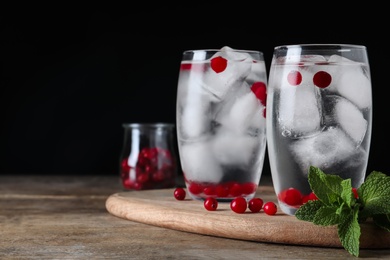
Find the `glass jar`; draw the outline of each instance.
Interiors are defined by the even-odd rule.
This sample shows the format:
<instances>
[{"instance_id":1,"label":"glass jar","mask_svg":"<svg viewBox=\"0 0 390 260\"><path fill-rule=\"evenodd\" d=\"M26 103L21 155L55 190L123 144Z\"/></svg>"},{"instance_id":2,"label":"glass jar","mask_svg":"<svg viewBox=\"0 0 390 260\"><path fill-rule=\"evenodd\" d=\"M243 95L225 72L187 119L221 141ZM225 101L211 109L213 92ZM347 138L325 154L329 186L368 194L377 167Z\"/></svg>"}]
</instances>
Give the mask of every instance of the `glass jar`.
<instances>
[{"instance_id":1,"label":"glass jar","mask_svg":"<svg viewBox=\"0 0 390 260\"><path fill-rule=\"evenodd\" d=\"M122 125L124 129L124 140L122 150L120 157L120 176L123 187L127 190L138 190L155 189L170 188L175 186L178 173L178 158L174 139L175 129L174 124L166 123L126 123Z\"/></svg>"}]
</instances>

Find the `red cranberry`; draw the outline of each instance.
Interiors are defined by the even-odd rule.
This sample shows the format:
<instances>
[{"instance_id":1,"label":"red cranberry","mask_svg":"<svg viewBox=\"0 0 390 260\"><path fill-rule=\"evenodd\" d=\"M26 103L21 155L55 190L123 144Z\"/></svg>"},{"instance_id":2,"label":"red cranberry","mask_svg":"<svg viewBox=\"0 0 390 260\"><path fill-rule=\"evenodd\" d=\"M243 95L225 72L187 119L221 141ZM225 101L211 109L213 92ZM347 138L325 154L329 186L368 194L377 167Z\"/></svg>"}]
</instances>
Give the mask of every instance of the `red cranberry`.
<instances>
[{"instance_id":1,"label":"red cranberry","mask_svg":"<svg viewBox=\"0 0 390 260\"><path fill-rule=\"evenodd\" d=\"M204 194L207 196L212 196L216 195L216 187L214 185L210 185L206 187L203 190Z\"/></svg>"},{"instance_id":2,"label":"red cranberry","mask_svg":"<svg viewBox=\"0 0 390 260\"><path fill-rule=\"evenodd\" d=\"M195 195L197 195L203 192L203 188L202 185L194 182L190 183L190 184L188 188L191 193Z\"/></svg>"},{"instance_id":3,"label":"red cranberry","mask_svg":"<svg viewBox=\"0 0 390 260\"><path fill-rule=\"evenodd\" d=\"M121 163L121 168L122 172L126 172L128 175L129 169L130 171L130 166L128 164L128 159L126 158L124 158Z\"/></svg>"},{"instance_id":4,"label":"red cranberry","mask_svg":"<svg viewBox=\"0 0 390 260\"><path fill-rule=\"evenodd\" d=\"M330 74L324 71L318 71L313 77L313 82L317 87L321 88L325 88L329 86L332 80L332 78Z\"/></svg>"},{"instance_id":5,"label":"red cranberry","mask_svg":"<svg viewBox=\"0 0 390 260\"><path fill-rule=\"evenodd\" d=\"M263 82L255 82L251 87L252 92L256 95L257 98L259 99L263 106L266 106L266 96L267 98L266 89L266 84Z\"/></svg>"},{"instance_id":6,"label":"red cranberry","mask_svg":"<svg viewBox=\"0 0 390 260\"><path fill-rule=\"evenodd\" d=\"M300 191L294 188L289 188L287 189L282 191L278 196L279 200L282 201L288 205L293 206L301 205L303 197Z\"/></svg>"},{"instance_id":7,"label":"red cranberry","mask_svg":"<svg viewBox=\"0 0 390 260\"><path fill-rule=\"evenodd\" d=\"M268 215L275 215L277 211L277 207L275 203L273 202L266 202L263 207L264 212Z\"/></svg>"},{"instance_id":8,"label":"red cranberry","mask_svg":"<svg viewBox=\"0 0 390 260\"><path fill-rule=\"evenodd\" d=\"M217 196L222 198L223 197L228 197L229 193L229 188L228 186L223 184L219 184L218 186L217 184L216 190L216 194Z\"/></svg>"},{"instance_id":9,"label":"red cranberry","mask_svg":"<svg viewBox=\"0 0 390 260\"><path fill-rule=\"evenodd\" d=\"M220 56L216 57L211 59L211 68L217 73L223 72L226 69L227 65L227 60L224 58Z\"/></svg>"},{"instance_id":10,"label":"red cranberry","mask_svg":"<svg viewBox=\"0 0 390 260\"><path fill-rule=\"evenodd\" d=\"M207 197L204 201L204 206L206 210L210 211L214 211L216 210L218 206L218 202L215 198L211 197Z\"/></svg>"},{"instance_id":11,"label":"red cranberry","mask_svg":"<svg viewBox=\"0 0 390 260\"><path fill-rule=\"evenodd\" d=\"M229 193L232 197L236 197L242 195L242 188L241 184L237 183L233 183L233 185L231 186L229 190Z\"/></svg>"},{"instance_id":12,"label":"red cranberry","mask_svg":"<svg viewBox=\"0 0 390 260\"><path fill-rule=\"evenodd\" d=\"M293 86L297 86L297 85L301 84L302 80L302 76L300 72L293 70L295 71L291 71L287 76L287 80L289 84Z\"/></svg>"},{"instance_id":13,"label":"red cranberry","mask_svg":"<svg viewBox=\"0 0 390 260\"><path fill-rule=\"evenodd\" d=\"M179 187L175 189L174 192L174 197L178 200L184 200L186 196L186 193L184 189L180 187Z\"/></svg>"},{"instance_id":14,"label":"red cranberry","mask_svg":"<svg viewBox=\"0 0 390 260\"><path fill-rule=\"evenodd\" d=\"M249 200L248 204L248 208L249 208L251 212L256 213L260 211L262 209L263 205L263 200L260 198L251 198L253 199Z\"/></svg>"},{"instance_id":15,"label":"red cranberry","mask_svg":"<svg viewBox=\"0 0 390 260\"><path fill-rule=\"evenodd\" d=\"M257 185L254 183L249 182L247 183L242 184L242 193L248 195L246 194L251 194L255 192L257 188Z\"/></svg>"},{"instance_id":16,"label":"red cranberry","mask_svg":"<svg viewBox=\"0 0 390 260\"><path fill-rule=\"evenodd\" d=\"M353 186L352 191L354 195L355 199L359 198L358 192L356 187L355 189Z\"/></svg>"},{"instance_id":17,"label":"red cranberry","mask_svg":"<svg viewBox=\"0 0 390 260\"><path fill-rule=\"evenodd\" d=\"M246 211L247 207L247 202L245 198L243 197L238 197L234 199L233 199L230 204L230 207L234 212L239 213L244 213Z\"/></svg>"}]
</instances>

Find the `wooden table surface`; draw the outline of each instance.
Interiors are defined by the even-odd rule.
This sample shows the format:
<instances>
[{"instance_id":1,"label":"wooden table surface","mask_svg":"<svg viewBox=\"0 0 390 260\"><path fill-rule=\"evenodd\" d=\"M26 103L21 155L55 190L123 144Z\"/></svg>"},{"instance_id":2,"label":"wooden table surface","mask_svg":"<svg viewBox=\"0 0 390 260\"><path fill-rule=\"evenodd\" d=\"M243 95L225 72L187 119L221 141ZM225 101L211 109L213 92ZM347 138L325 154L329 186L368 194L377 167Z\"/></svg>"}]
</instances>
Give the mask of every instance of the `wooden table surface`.
<instances>
[{"instance_id":1,"label":"wooden table surface","mask_svg":"<svg viewBox=\"0 0 390 260\"><path fill-rule=\"evenodd\" d=\"M0 175L0 259L187 259L331 259L357 259L342 248L328 248L253 242L201 235L148 225L119 218L110 214L105 207L105 202L109 195L122 191L118 175L95 176L15 175ZM376 250L360 249L360 258L369 259L390 259L390 249L382 249ZM263 178L260 184L270 185L269 179Z\"/></svg>"}]
</instances>

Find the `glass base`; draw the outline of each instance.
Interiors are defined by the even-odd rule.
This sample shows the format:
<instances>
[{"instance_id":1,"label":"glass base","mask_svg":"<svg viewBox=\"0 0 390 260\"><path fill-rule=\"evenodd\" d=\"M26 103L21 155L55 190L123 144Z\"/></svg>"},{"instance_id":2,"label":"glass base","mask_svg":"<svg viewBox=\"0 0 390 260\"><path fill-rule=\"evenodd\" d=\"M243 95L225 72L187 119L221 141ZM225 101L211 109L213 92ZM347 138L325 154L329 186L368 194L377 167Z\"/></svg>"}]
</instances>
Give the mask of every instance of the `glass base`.
<instances>
[{"instance_id":1,"label":"glass base","mask_svg":"<svg viewBox=\"0 0 390 260\"><path fill-rule=\"evenodd\" d=\"M248 194L243 196L229 197L215 197L218 202L230 202L234 200L235 198L239 197L243 197L248 201L253 198L254 198L255 194L256 193L251 193L253 194ZM195 200L203 201L208 197L202 196L198 196L193 194L189 192L190 197ZM211 196L209 197L213 197L215 196Z\"/></svg>"},{"instance_id":2,"label":"glass base","mask_svg":"<svg viewBox=\"0 0 390 260\"><path fill-rule=\"evenodd\" d=\"M281 210L286 214L292 216L294 216L296 211L298 210L298 208L289 206L279 201L278 203Z\"/></svg>"}]
</instances>

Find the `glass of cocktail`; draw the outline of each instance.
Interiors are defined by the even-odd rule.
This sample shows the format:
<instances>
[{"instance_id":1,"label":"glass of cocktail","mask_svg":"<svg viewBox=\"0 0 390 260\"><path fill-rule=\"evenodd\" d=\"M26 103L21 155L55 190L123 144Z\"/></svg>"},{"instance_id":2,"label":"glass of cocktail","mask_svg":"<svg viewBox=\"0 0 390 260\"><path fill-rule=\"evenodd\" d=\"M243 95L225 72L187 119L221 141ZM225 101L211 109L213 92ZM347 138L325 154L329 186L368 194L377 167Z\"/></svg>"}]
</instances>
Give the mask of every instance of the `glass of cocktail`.
<instances>
[{"instance_id":1,"label":"glass of cocktail","mask_svg":"<svg viewBox=\"0 0 390 260\"><path fill-rule=\"evenodd\" d=\"M226 46L220 49L196 50L190 50L183 53L178 81L176 120L179 153L183 174L188 192L192 198L201 200L207 197L213 197L220 201L230 201L239 196L249 199L254 197L262 172L266 146L266 125L265 114L267 77L263 54L261 51L238 50Z\"/></svg>"},{"instance_id":2,"label":"glass of cocktail","mask_svg":"<svg viewBox=\"0 0 390 260\"><path fill-rule=\"evenodd\" d=\"M372 96L370 70L366 47L361 45L341 44L302 44L275 47L270 68L267 97L267 143L271 172L275 191L282 211L290 215L294 215L296 210L309 199L313 198L307 178L310 166L318 167L325 173L338 175L345 179L351 179L353 187L359 188L365 178L368 161L371 136L372 118Z\"/></svg>"}]
</instances>

